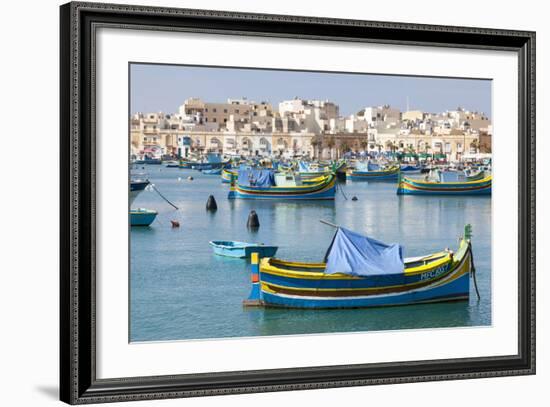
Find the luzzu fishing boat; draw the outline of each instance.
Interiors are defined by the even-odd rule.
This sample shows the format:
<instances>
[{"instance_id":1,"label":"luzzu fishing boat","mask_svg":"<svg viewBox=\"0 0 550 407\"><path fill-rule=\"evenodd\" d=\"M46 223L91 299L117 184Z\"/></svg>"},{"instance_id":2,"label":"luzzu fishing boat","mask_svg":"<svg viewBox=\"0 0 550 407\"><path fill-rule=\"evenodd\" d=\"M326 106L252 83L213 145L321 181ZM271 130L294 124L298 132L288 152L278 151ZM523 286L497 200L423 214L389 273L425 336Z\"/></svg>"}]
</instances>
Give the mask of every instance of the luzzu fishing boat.
<instances>
[{"instance_id":1,"label":"luzzu fishing boat","mask_svg":"<svg viewBox=\"0 0 550 407\"><path fill-rule=\"evenodd\" d=\"M461 239L456 254L449 250L410 259L403 259L401 247L396 244L388 245L340 227L337 230L323 263L306 263L285 261L273 258L262 258L258 267L258 256L252 255L252 289L249 298L242 303L247 306L264 306L319 309L332 308L354 308L403 305L462 300L468 300L470 291L470 273L474 273L473 260L470 237L471 228L468 224L465 228L465 236Z\"/></svg>"},{"instance_id":2,"label":"luzzu fishing boat","mask_svg":"<svg viewBox=\"0 0 550 407\"><path fill-rule=\"evenodd\" d=\"M309 183L303 183L299 175L291 172L283 172L277 173L272 170L264 169L247 169L243 170L238 170L238 177L232 177L230 190L228 196L229 199L239 198L240 199L264 199L287 200L335 200L336 183L334 174L328 174L321 177L318 182Z\"/></svg>"},{"instance_id":3,"label":"luzzu fishing boat","mask_svg":"<svg viewBox=\"0 0 550 407\"><path fill-rule=\"evenodd\" d=\"M347 176L352 180L357 180L376 181L374 180L390 181L397 180L400 172L400 165L392 166L386 168L382 168L375 164L373 165L369 163L366 170L360 169L348 170Z\"/></svg>"},{"instance_id":4,"label":"luzzu fishing boat","mask_svg":"<svg viewBox=\"0 0 550 407\"><path fill-rule=\"evenodd\" d=\"M492 174L483 178L471 180L467 179L460 181L441 181L421 180L400 176L398 181L397 194L400 195L490 195L492 186Z\"/></svg>"}]
</instances>

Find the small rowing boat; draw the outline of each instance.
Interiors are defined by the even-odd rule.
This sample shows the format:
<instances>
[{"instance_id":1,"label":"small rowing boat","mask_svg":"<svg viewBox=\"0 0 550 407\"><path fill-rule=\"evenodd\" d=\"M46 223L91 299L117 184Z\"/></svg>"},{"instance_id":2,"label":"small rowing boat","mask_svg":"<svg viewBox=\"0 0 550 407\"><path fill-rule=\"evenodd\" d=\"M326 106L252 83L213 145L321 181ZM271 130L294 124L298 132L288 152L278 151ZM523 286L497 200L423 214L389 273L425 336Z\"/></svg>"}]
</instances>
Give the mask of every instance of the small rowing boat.
<instances>
[{"instance_id":1,"label":"small rowing boat","mask_svg":"<svg viewBox=\"0 0 550 407\"><path fill-rule=\"evenodd\" d=\"M274 256L278 249L278 246L271 246L262 244L233 241L210 241L209 243L212 247L215 254L223 256L239 258L250 258L252 252L258 253L262 257L270 257Z\"/></svg>"},{"instance_id":2,"label":"small rowing boat","mask_svg":"<svg viewBox=\"0 0 550 407\"><path fill-rule=\"evenodd\" d=\"M149 226L155 219L158 213L157 211L143 208L138 208L136 209L131 209L129 214L130 216L130 226Z\"/></svg>"}]
</instances>

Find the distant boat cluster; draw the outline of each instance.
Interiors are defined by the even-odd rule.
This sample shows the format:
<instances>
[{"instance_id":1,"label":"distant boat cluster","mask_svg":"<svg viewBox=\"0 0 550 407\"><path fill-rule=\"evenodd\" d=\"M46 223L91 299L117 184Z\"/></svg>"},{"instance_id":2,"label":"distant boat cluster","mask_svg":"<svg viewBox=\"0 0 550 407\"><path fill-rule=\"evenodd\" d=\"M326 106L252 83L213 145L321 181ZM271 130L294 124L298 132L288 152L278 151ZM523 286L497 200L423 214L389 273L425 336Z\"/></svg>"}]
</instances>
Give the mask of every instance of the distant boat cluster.
<instances>
[{"instance_id":1,"label":"distant boat cluster","mask_svg":"<svg viewBox=\"0 0 550 407\"><path fill-rule=\"evenodd\" d=\"M403 258L400 246L387 245L337 225L332 225L337 230L322 263L304 263L275 259L277 246L228 240L215 240L210 242L215 255L252 259L252 292L244 305L251 306L274 306L296 308L348 308L406 304L467 299L469 295L469 275L474 272L470 235L472 229L467 225L456 253L448 249L416 258ZM305 160L259 157L252 158L224 156L212 153L203 156L167 161L134 161L132 167L146 169L145 165L163 165L168 168L191 169L210 177L219 177L222 189L226 185L228 199L248 199L281 201L336 200L340 182L390 182L396 185L396 195L432 195L449 196L472 195L491 196L492 176L490 159L449 164L445 163L412 161L402 162L394 156L384 154L366 157L349 157L338 160ZM135 226L150 226L158 213L152 209L136 208L130 210L130 225ZM133 175L130 185L131 201L151 183L145 178ZM342 191L342 199L348 199Z\"/></svg>"}]
</instances>

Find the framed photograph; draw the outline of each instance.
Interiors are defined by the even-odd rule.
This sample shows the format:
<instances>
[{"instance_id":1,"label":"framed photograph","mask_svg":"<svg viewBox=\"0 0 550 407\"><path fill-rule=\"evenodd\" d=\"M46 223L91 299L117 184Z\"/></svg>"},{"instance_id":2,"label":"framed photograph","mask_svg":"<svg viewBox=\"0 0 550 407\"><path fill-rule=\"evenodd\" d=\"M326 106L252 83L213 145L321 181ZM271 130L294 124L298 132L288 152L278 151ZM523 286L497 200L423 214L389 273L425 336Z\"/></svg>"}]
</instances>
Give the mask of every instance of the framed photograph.
<instances>
[{"instance_id":1,"label":"framed photograph","mask_svg":"<svg viewBox=\"0 0 550 407\"><path fill-rule=\"evenodd\" d=\"M61 380L61 400L71 404L109 402L516 375L535 374L535 33L505 30L87 3L61 5L61 142Z\"/></svg>"}]
</instances>

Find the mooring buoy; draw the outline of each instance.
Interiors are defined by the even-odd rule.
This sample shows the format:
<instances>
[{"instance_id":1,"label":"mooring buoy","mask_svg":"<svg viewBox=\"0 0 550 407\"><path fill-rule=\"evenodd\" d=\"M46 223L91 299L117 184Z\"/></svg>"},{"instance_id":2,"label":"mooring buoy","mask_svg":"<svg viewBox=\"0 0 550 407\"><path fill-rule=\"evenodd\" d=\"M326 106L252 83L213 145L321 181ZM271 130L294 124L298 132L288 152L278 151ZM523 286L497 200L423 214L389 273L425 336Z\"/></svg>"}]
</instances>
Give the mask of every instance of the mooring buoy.
<instances>
[{"instance_id":1,"label":"mooring buoy","mask_svg":"<svg viewBox=\"0 0 550 407\"><path fill-rule=\"evenodd\" d=\"M189 176L188 179L189 181L193 181L191 180L195 179L191 176Z\"/></svg>"},{"instance_id":2,"label":"mooring buoy","mask_svg":"<svg viewBox=\"0 0 550 407\"><path fill-rule=\"evenodd\" d=\"M213 195L210 195L207 201L206 205L206 209L212 211L216 211L217 209L217 204L215 199Z\"/></svg>"},{"instance_id":3,"label":"mooring buoy","mask_svg":"<svg viewBox=\"0 0 550 407\"><path fill-rule=\"evenodd\" d=\"M171 222L172 228L176 228L180 227L180 223L179 222L175 220L171 220Z\"/></svg>"},{"instance_id":4,"label":"mooring buoy","mask_svg":"<svg viewBox=\"0 0 550 407\"><path fill-rule=\"evenodd\" d=\"M252 210L249 215L248 218L247 223L247 227L252 229L259 228L260 224L258 216L255 210Z\"/></svg>"},{"instance_id":5,"label":"mooring buoy","mask_svg":"<svg viewBox=\"0 0 550 407\"><path fill-rule=\"evenodd\" d=\"M355 196L353 196L352 199L352 201L356 201L359 199Z\"/></svg>"}]
</instances>

